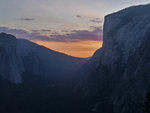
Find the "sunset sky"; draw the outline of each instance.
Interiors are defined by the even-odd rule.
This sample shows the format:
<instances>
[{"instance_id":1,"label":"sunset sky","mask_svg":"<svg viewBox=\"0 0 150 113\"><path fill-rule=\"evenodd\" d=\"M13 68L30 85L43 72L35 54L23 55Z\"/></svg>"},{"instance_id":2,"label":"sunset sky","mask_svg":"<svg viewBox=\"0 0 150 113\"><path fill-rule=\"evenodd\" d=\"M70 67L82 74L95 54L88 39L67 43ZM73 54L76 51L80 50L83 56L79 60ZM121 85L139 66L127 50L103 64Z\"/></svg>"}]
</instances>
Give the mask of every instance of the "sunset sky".
<instances>
[{"instance_id":1,"label":"sunset sky","mask_svg":"<svg viewBox=\"0 0 150 113\"><path fill-rule=\"evenodd\" d=\"M32 41L41 45L43 45L51 49L65 53L72 56L81 57L91 57L95 50L101 47L103 38L102 33L103 24L104 20L104 16L108 14L133 5L143 4L150 3L150 0L0 0L0 13L1 17L0 22L0 32L4 32L9 33L14 35L18 38L24 38Z\"/></svg>"}]
</instances>

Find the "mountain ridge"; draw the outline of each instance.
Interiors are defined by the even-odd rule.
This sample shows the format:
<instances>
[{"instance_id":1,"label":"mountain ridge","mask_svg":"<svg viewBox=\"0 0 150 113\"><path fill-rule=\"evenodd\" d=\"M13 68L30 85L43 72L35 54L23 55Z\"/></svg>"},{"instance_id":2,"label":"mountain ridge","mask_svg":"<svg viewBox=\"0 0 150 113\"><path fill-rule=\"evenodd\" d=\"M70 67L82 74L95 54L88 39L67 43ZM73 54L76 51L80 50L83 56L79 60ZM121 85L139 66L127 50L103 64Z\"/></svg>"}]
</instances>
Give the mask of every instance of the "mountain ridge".
<instances>
[{"instance_id":1,"label":"mountain ridge","mask_svg":"<svg viewBox=\"0 0 150 113\"><path fill-rule=\"evenodd\" d=\"M45 47L24 39L17 39L12 35L7 34L3 33L0 33L1 46L5 45L5 49L7 48L6 44L10 45L11 44L13 45L9 48L11 49L14 48L17 53L17 55L15 55L12 57L18 60L18 62L21 62L20 67L15 67L17 68L15 69L22 68L29 73L29 72L35 75L37 75L41 74L46 77L53 77L56 79L64 79L61 77L69 76L72 71L74 72L79 68L82 63L86 62L84 59L80 58L73 57L62 53L51 50ZM17 75L20 79L18 82L12 80L12 82L17 83L21 83L21 79L22 77L20 76L24 73L23 72L19 74L17 74ZM16 63L15 63L9 68L11 69L17 64L17 61L15 61ZM10 50L6 53L11 54L12 54ZM10 66L8 61L8 66L4 66L4 68ZM16 41L13 42L11 41L12 39ZM16 76L12 74L12 75L13 76L9 75L10 77L14 76ZM6 72L8 71L4 70L6 73L4 74L8 73ZM15 72L16 72L15 70L11 70ZM5 78L9 79L9 77L7 77ZM2 50L4 49L3 47ZM7 57L6 55L5 57ZM11 73L13 73L12 71ZM59 78L58 76L59 74ZM10 56L11 58L11 55ZM17 58L18 57L20 58ZM12 60L13 62L13 59ZM60 76L61 75L63 76Z\"/></svg>"}]
</instances>

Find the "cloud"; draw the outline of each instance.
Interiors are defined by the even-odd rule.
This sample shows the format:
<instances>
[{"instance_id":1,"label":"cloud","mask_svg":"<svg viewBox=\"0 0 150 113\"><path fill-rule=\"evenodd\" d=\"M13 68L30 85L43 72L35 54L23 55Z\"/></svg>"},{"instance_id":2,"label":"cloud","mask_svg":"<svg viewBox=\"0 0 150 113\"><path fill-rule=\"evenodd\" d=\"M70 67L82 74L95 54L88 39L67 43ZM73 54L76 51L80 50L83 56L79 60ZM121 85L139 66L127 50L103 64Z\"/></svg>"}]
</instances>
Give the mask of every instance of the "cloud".
<instances>
[{"instance_id":1,"label":"cloud","mask_svg":"<svg viewBox=\"0 0 150 113\"><path fill-rule=\"evenodd\" d=\"M22 29L18 29L5 27L0 27L0 32L3 32L14 35L15 36L18 38L22 38L32 40L39 40L52 41L50 38L51 37L41 35L40 32L42 31L46 32L44 31L51 31L49 30L43 30L45 29L39 30L33 30L30 32L27 31Z\"/></svg>"},{"instance_id":2,"label":"cloud","mask_svg":"<svg viewBox=\"0 0 150 113\"><path fill-rule=\"evenodd\" d=\"M20 18L21 21L34 21L36 19L32 18Z\"/></svg>"},{"instance_id":3,"label":"cloud","mask_svg":"<svg viewBox=\"0 0 150 113\"><path fill-rule=\"evenodd\" d=\"M52 31L50 30L33 30L30 32L27 31L22 29L18 29L5 27L0 27L0 32L3 32L8 33L14 35L18 38L22 38L32 40L50 41L61 42L77 42L83 40L95 40L99 41L102 40L102 29L99 27L95 27L94 29L94 26L92 31L86 30L72 30L71 33L65 34L59 34L58 32L54 32L49 35L47 35L41 34L41 31Z\"/></svg>"},{"instance_id":4,"label":"cloud","mask_svg":"<svg viewBox=\"0 0 150 113\"><path fill-rule=\"evenodd\" d=\"M45 29L40 30L43 32L51 32L51 30Z\"/></svg>"},{"instance_id":5,"label":"cloud","mask_svg":"<svg viewBox=\"0 0 150 113\"><path fill-rule=\"evenodd\" d=\"M95 27L92 31L86 30L73 30L72 33L67 34L63 35L58 34L60 35L51 35L51 37L52 37L57 41L61 41L70 42L84 40L96 40L98 41L102 40L102 29L99 27Z\"/></svg>"},{"instance_id":6,"label":"cloud","mask_svg":"<svg viewBox=\"0 0 150 113\"><path fill-rule=\"evenodd\" d=\"M19 38L21 37L24 38L28 37L29 33L30 32L25 31L27 30L13 28L4 27L0 27L0 32L3 32L8 33L14 35Z\"/></svg>"},{"instance_id":7,"label":"cloud","mask_svg":"<svg viewBox=\"0 0 150 113\"><path fill-rule=\"evenodd\" d=\"M94 23L102 23L102 19L98 18L93 19L89 20Z\"/></svg>"},{"instance_id":8,"label":"cloud","mask_svg":"<svg viewBox=\"0 0 150 113\"><path fill-rule=\"evenodd\" d=\"M62 30L60 31L65 33L70 31L65 30Z\"/></svg>"},{"instance_id":9,"label":"cloud","mask_svg":"<svg viewBox=\"0 0 150 113\"><path fill-rule=\"evenodd\" d=\"M89 22L96 23L102 23L104 21L100 18L96 18L84 16L82 16L78 14L75 16L80 19L88 20Z\"/></svg>"},{"instance_id":10,"label":"cloud","mask_svg":"<svg viewBox=\"0 0 150 113\"><path fill-rule=\"evenodd\" d=\"M75 16L78 18L82 18L82 16L78 14Z\"/></svg>"},{"instance_id":11,"label":"cloud","mask_svg":"<svg viewBox=\"0 0 150 113\"><path fill-rule=\"evenodd\" d=\"M40 30L32 30L32 33L39 34L49 33L53 30L46 29L42 29Z\"/></svg>"}]
</instances>

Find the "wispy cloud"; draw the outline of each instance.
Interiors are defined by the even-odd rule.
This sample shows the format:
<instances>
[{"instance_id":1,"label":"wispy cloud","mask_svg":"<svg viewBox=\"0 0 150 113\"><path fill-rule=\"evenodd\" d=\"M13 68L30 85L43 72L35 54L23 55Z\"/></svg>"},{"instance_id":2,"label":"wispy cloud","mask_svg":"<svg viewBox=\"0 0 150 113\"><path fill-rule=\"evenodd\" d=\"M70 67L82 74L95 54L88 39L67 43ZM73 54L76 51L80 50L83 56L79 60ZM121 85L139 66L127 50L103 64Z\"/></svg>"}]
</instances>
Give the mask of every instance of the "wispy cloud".
<instances>
[{"instance_id":1,"label":"wispy cloud","mask_svg":"<svg viewBox=\"0 0 150 113\"><path fill-rule=\"evenodd\" d=\"M93 23L102 23L104 21L100 18L96 18L85 16L84 16L77 14L76 16L77 18L86 20Z\"/></svg>"},{"instance_id":2,"label":"wispy cloud","mask_svg":"<svg viewBox=\"0 0 150 113\"><path fill-rule=\"evenodd\" d=\"M89 20L94 23L102 23L103 22L102 19L98 18L93 19Z\"/></svg>"},{"instance_id":3,"label":"wispy cloud","mask_svg":"<svg viewBox=\"0 0 150 113\"><path fill-rule=\"evenodd\" d=\"M51 33L52 31L53 30L46 29L42 29L40 30L32 30L32 33L39 34L47 33Z\"/></svg>"},{"instance_id":4,"label":"wispy cloud","mask_svg":"<svg viewBox=\"0 0 150 113\"><path fill-rule=\"evenodd\" d=\"M20 18L21 21L34 21L36 19L32 18Z\"/></svg>"},{"instance_id":5,"label":"wispy cloud","mask_svg":"<svg viewBox=\"0 0 150 113\"><path fill-rule=\"evenodd\" d=\"M78 18L82 18L82 16L78 14L75 16Z\"/></svg>"},{"instance_id":6,"label":"wispy cloud","mask_svg":"<svg viewBox=\"0 0 150 113\"><path fill-rule=\"evenodd\" d=\"M8 33L14 35L18 38L24 38L28 37L29 33L28 31L21 29L12 28L4 27L0 27L0 32L3 32Z\"/></svg>"},{"instance_id":7,"label":"wispy cloud","mask_svg":"<svg viewBox=\"0 0 150 113\"><path fill-rule=\"evenodd\" d=\"M73 30L72 33L67 34L63 35L53 35L51 36L57 40L66 41L66 42L69 41L67 42L73 41L88 40L102 40L102 29L97 27L95 28L93 28L95 29L91 31L87 30Z\"/></svg>"},{"instance_id":8,"label":"wispy cloud","mask_svg":"<svg viewBox=\"0 0 150 113\"><path fill-rule=\"evenodd\" d=\"M88 30L72 30L71 33L65 34L60 34L56 32L54 33L49 34L51 35L45 35L40 33L43 32L53 32L50 30L44 30L46 29L38 30L33 30L30 32L27 31L22 29L16 29L5 27L0 27L0 32L10 33L10 34L14 35L18 38L23 38L31 40L36 40L47 41L64 42L77 42L83 40L95 40L99 41L102 40L102 29L99 27L92 28L94 29L90 31Z\"/></svg>"}]
</instances>

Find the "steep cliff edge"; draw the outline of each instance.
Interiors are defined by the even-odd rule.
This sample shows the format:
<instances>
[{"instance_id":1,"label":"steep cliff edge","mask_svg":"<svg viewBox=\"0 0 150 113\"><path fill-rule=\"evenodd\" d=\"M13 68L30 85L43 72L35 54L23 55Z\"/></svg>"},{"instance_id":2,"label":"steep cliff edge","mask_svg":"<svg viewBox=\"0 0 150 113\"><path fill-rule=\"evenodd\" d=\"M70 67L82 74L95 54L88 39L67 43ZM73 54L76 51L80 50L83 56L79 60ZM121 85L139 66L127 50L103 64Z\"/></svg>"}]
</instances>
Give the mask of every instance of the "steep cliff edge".
<instances>
[{"instance_id":1,"label":"steep cliff edge","mask_svg":"<svg viewBox=\"0 0 150 113\"><path fill-rule=\"evenodd\" d=\"M6 33L0 33L0 74L3 79L6 79L11 81L12 82L17 84L22 82L22 76L21 76L24 70L24 68L20 55L18 51L17 43L17 39L14 36L5 34Z\"/></svg>"},{"instance_id":2,"label":"steep cliff edge","mask_svg":"<svg viewBox=\"0 0 150 113\"><path fill-rule=\"evenodd\" d=\"M80 91L82 95L86 98L91 98L93 106L91 109L93 112L110 113L143 113L143 105L146 100L147 89L150 85L150 12L149 14L150 9L150 5L142 5L138 6L131 7L109 15L105 17L104 30L104 40L103 47L96 52L87 65L87 70L85 77L81 81L78 86L77 91Z\"/></svg>"}]
</instances>

